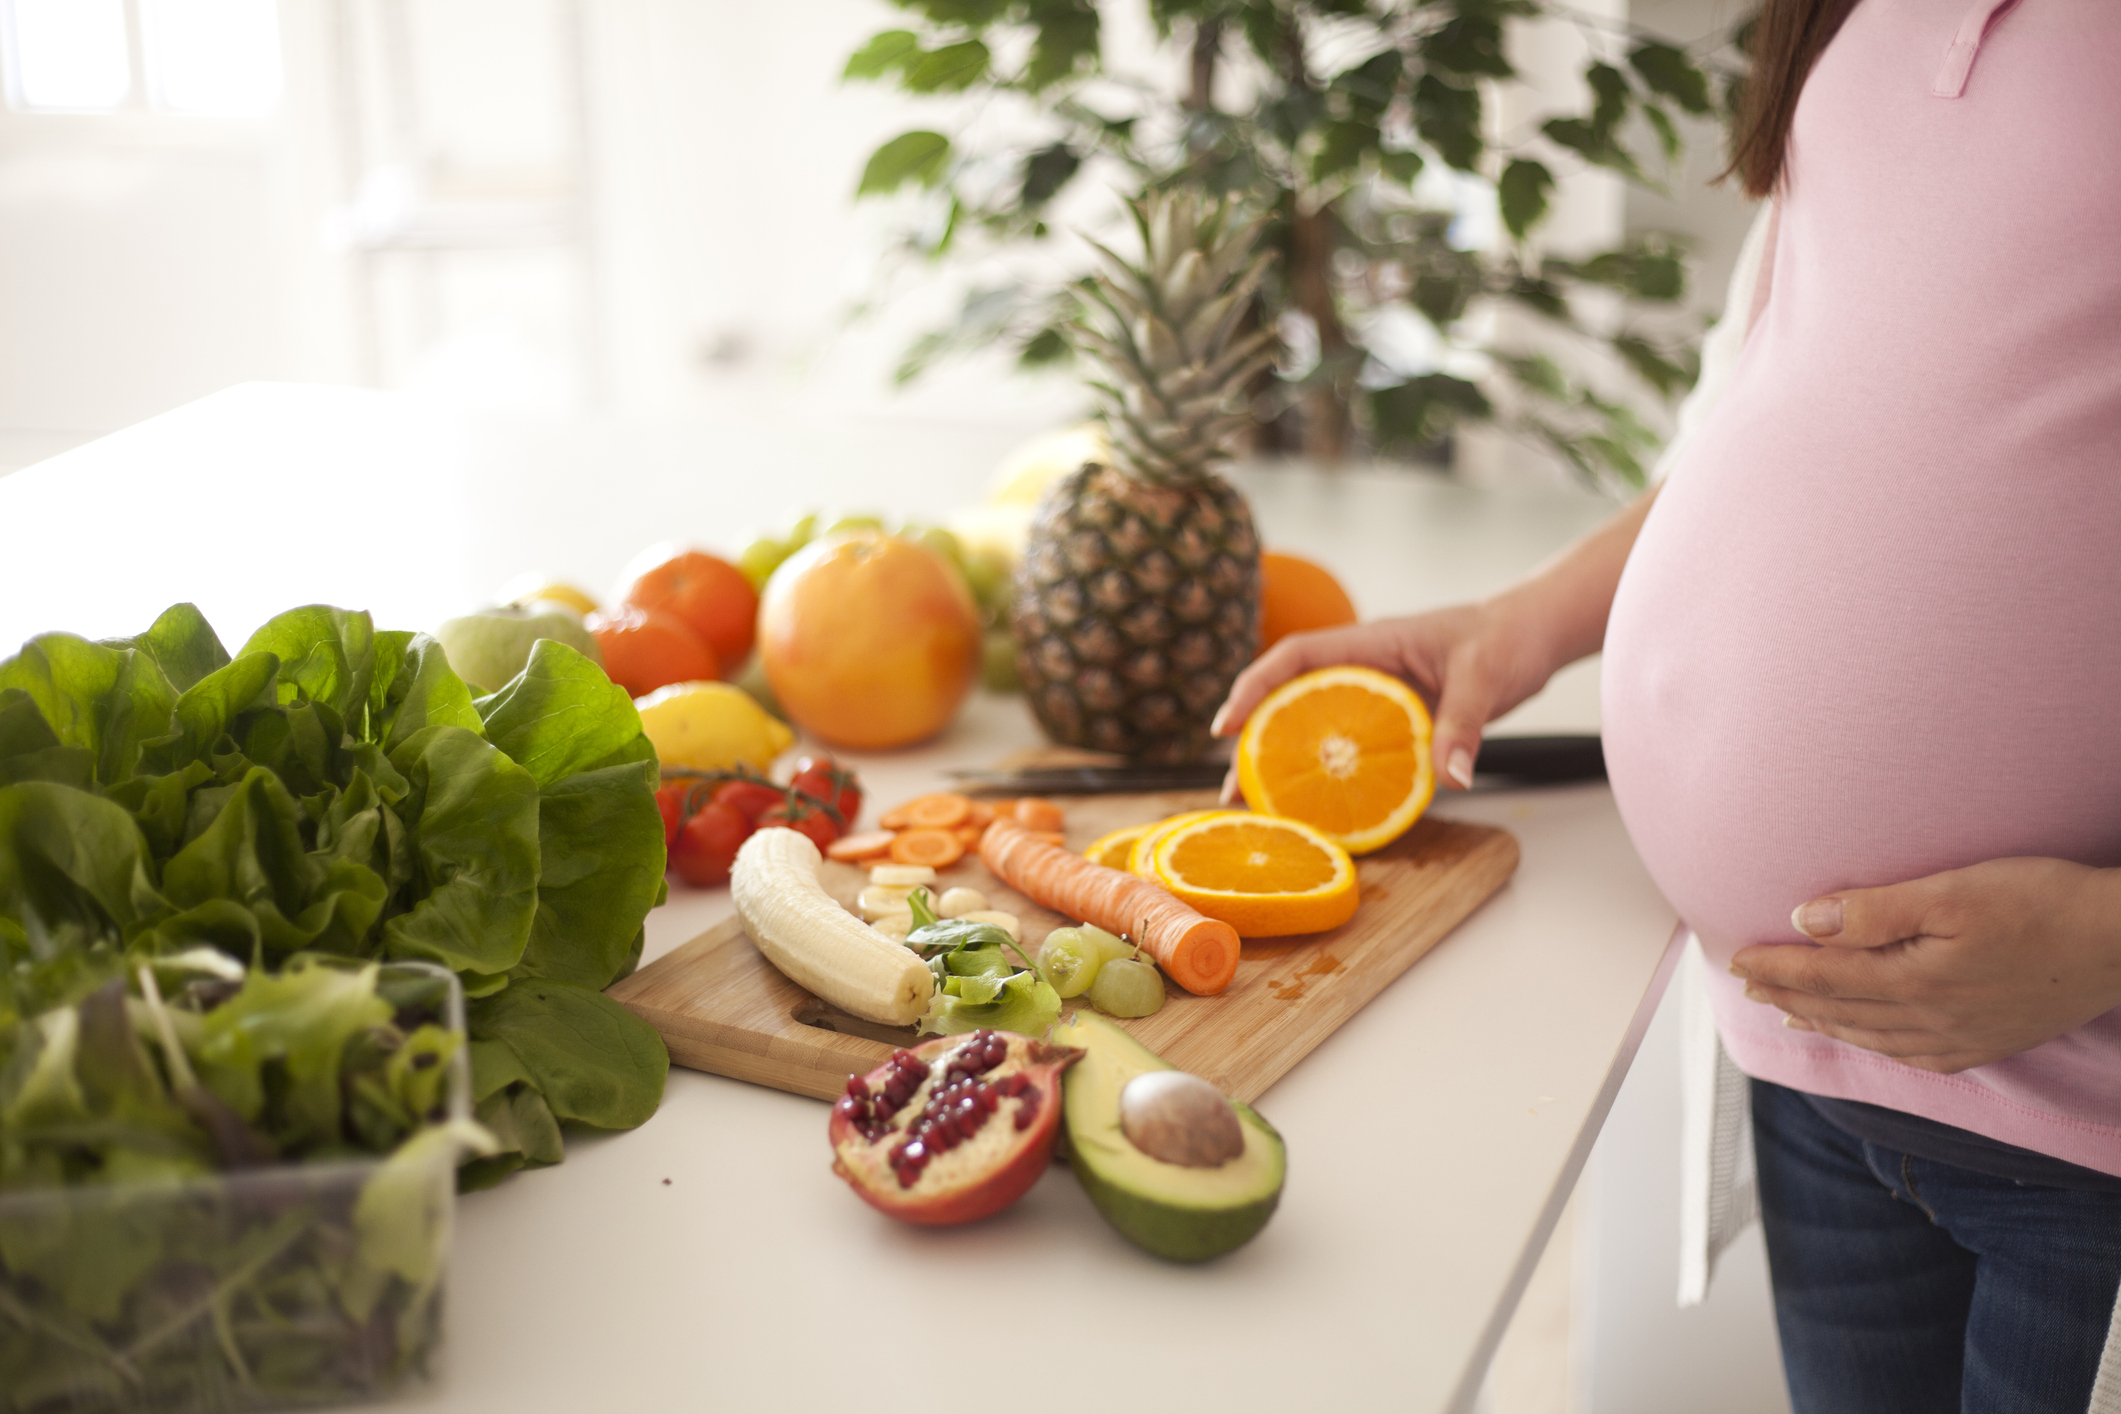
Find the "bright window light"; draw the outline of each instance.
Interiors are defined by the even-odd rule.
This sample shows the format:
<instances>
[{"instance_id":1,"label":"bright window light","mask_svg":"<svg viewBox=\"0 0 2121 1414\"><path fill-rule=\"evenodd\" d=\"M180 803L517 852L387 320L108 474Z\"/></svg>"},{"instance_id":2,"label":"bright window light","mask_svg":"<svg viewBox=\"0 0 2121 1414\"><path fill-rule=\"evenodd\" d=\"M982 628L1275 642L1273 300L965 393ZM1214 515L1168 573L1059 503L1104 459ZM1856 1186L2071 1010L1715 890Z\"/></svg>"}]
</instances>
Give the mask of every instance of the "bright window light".
<instances>
[{"instance_id":1,"label":"bright window light","mask_svg":"<svg viewBox=\"0 0 2121 1414\"><path fill-rule=\"evenodd\" d=\"M274 0L141 0L143 35L153 106L170 112L254 117L270 112L279 100L282 84L281 55ZM79 0L55 0L65 5Z\"/></svg>"},{"instance_id":2,"label":"bright window light","mask_svg":"<svg viewBox=\"0 0 2121 1414\"><path fill-rule=\"evenodd\" d=\"M20 108L77 111L115 108L126 100L132 83L123 0L9 0L4 11L10 100Z\"/></svg>"}]
</instances>

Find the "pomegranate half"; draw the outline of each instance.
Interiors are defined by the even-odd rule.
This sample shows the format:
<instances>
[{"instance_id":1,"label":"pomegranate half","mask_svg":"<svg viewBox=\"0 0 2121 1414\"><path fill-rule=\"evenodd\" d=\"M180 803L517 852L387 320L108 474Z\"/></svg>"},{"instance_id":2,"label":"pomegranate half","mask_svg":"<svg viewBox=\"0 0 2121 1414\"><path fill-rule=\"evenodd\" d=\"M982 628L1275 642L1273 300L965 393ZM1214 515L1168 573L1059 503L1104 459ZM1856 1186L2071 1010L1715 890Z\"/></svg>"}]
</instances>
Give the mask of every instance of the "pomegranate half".
<instances>
[{"instance_id":1,"label":"pomegranate half","mask_svg":"<svg viewBox=\"0 0 2121 1414\"><path fill-rule=\"evenodd\" d=\"M1005 1209L1030 1188L1050 1162L1061 1120L1061 1073L1084 1053L1007 1032L981 1030L895 1051L888 1061L864 1076L853 1076L833 1109L828 1133L835 1152L834 1169L867 1203L890 1216L926 1226L972 1222Z\"/></svg>"}]
</instances>

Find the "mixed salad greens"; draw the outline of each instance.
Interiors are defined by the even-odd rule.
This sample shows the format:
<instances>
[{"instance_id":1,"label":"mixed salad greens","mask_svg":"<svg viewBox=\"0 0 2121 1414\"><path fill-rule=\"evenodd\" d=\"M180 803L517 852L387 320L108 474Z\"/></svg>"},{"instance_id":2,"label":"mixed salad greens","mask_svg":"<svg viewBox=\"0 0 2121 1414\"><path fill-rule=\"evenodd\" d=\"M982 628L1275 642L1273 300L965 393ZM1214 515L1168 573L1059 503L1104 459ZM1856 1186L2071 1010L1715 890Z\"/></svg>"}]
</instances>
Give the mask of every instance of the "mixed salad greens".
<instances>
[{"instance_id":1,"label":"mixed salad greens","mask_svg":"<svg viewBox=\"0 0 2121 1414\"><path fill-rule=\"evenodd\" d=\"M377 964L298 953L277 973L249 969L205 946L147 960L75 1000L18 1023L0 1095L0 1406L11 1410L200 1409L353 1397L381 1392L423 1366L435 1342L453 1166L460 1147L491 1149L491 1139L462 1117L467 1102L460 1003L447 973L432 964Z\"/></svg>"},{"instance_id":2,"label":"mixed salad greens","mask_svg":"<svg viewBox=\"0 0 2121 1414\"><path fill-rule=\"evenodd\" d=\"M908 934L905 944L926 958L936 983L928 1009L919 1023L920 1034L953 1035L984 1029L1040 1036L1060 1016L1061 998L1006 930L991 922L940 918L930 905L925 889L915 889L908 898L915 925Z\"/></svg>"},{"instance_id":3,"label":"mixed salad greens","mask_svg":"<svg viewBox=\"0 0 2121 1414\"><path fill-rule=\"evenodd\" d=\"M0 1170L0 1189L43 1181L47 1172L23 1167L15 1117L50 1013L75 1007L145 961L210 949L259 972L299 968L302 956L431 961L456 972L466 992L476 1113L501 1146L463 1170L467 1187L493 1181L519 1166L559 1162L561 1124L628 1129L654 1113L667 1074L668 1056L654 1030L600 993L638 961L646 912L662 898L665 855L655 757L628 696L587 659L554 641L540 641L521 675L476 700L426 635L376 630L365 613L312 605L274 617L232 656L194 606L178 604L136 638L97 642L62 633L41 635L0 665L0 1059Z\"/></svg>"}]
</instances>

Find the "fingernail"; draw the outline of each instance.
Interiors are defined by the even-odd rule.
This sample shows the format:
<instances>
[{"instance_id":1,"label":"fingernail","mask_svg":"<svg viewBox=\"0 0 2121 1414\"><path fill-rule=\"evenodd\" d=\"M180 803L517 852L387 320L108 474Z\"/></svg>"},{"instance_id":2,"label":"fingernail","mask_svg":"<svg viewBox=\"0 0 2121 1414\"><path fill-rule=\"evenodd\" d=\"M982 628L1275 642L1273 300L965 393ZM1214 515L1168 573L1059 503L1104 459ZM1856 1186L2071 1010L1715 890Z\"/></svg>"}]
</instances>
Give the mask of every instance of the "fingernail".
<instances>
[{"instance_id":1,"label":"fingernail","mask_svg":"<svg viewBox=\"0 0 2121 1414\"><path fill-rule=\"evenodd\" d=\"M1766 1002L1768 999L1764 990L1756 983L1748 982L1743 992L1744 996L1749 1000L1757 1002Z\"/></svg>"},{"instance_id":2,"label":"fingernail","mask_svg":"<svg viewBox=\"0 0 2121 1414\"><path fill-rule=\"evenodd\" d=\"M1843 903L1837 898L1825 898L1814 900L1799 906L1791 915L1793 926L1808 937L1819 938L1837 935L1843 927Z\"/></svg>"},{"instance_id":3,"label":"fingernail","mask_svg":"<svg viewBox=\"0 0 2121 1414\"><path fill-rule=\"evenodd\" d=\"M1462 789L1470 789L1473 783L1473 760L1469 751L1462 747L1458 747L1451 752L1446 765L1446 775Z\"/></svg>"},{"instance_id":4,"label":"fingernail","mask_svg":"<svg viewBox=\"0 0 2121 1414\"><path fill-rule=\"evenodd\" d=\"M1810 1032L1815 1029L1810 1023L1794 1015L1784 1013L1783 1024L1786 1028L1801 1031Z\"/></svg>"},{"instance_id":5,"label":"fingernail","mask_svg":"<svg viewBox=\"0 0 2121 1414\"><path fill-rule=\"evenodd\" d=\"M1224 707L1220 708L1211 720L1210 731L1211 736L1222 736L1229 712L1226 704Z\"/></svg>"},{"instance_id":6,"label":"fingernail","mask_svg":"<svg viewBox=\"0 0 2121 1414\"><path fill-rule=\"evenodd\" d=\"M1729 974L1742 979L1750 979L1750 973L1734 961L1728 967Z\"/></svg>"}]
</instances>

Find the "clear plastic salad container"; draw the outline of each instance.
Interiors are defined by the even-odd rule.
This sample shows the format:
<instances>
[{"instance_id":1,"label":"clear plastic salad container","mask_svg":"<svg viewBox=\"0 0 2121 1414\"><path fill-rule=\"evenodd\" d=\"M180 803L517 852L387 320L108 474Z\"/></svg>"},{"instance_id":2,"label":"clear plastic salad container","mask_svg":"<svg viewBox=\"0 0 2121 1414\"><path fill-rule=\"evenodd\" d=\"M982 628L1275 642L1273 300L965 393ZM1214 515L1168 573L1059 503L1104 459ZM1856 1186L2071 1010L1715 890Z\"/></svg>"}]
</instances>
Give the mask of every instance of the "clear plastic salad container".
<instances>
[{"instance_id":1,"label":"clear plastic salad container","mask_svg":"<svg viewBox=\"0 0 2121 1414\"><path fill-rule=\"evenodd\" d=\"M458 1149L447 1127L437 1126L408 1141L389 1157L275 1165L174 1182L90 1185L0 1193L0 1372L0 1410L36 1414L88 1411L236 1411L360 1401L398 1394L427 1378L438 1344ZM383 976L415 971L447 982L438 1023L464 1035L462 988L448 970L427 963L383 963ZM450 1120L469 1120L471 1079L462 1044L448 1063L444 1107Z\"/></svg>"}]
</instances>

